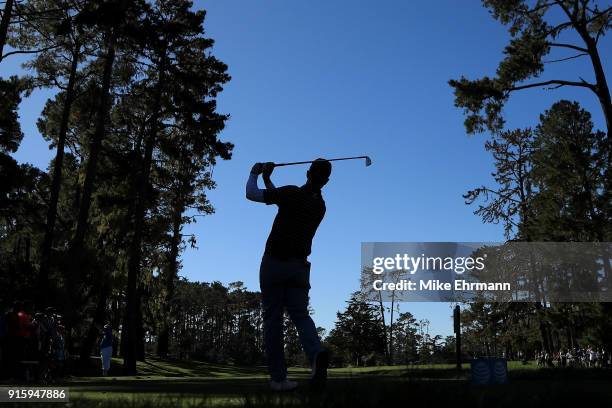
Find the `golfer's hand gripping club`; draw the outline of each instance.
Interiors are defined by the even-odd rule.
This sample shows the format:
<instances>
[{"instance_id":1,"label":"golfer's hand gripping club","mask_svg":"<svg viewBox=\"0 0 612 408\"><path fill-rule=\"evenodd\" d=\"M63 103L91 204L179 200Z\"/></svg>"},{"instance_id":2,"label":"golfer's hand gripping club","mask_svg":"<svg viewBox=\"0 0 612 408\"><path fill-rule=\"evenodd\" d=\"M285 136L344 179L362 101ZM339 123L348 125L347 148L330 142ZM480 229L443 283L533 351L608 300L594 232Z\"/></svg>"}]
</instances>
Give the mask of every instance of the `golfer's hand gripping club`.
<instances>
[{"instance_id":1,"label":"golfer's hand gripping club","mask_svg":"<svg viewBox=\"0 0 612 408\"><path fill-rule=\"evenodd\" d=\"M266 189L274 189L275 187L270 178L271 175L275 166L272 162L263 163L259 162L252 166L246 188L246 198L252 201L259 202L264 202L264 190L260 189L257 184L257 180L260 174L262 174Z\"/></svg>"},{"instance_id":2,"label":"golfer's hand gripping club","mask_svg":"<svg viewBox=\"0 0 612 408\"><path fill-rule=\"evenodd\" d=\"M273 162L267 162L262 164L262 175L265 181L266 177L267 178L269 179L274 169L275 165Z\"/></svg>"},{"instance_id":3,"label":"golfer's hand gripping club","mask_svg":"<svg viewBox=\"0 0 612 408\"><path fill-rule=\"evenodd\" d=\"M262 175L264 183L267 189L274 189L275 187L270 178L275 166L276 165L272 162L267 162L262 164Z\"/></svg>"},{"instance_id":4,"label":"golfer's hand gripping club","mask_svg":"<svg viewBox=\"0 0 612 408\"><path fill-rule=\"evenodd\" d=\"M257 162L259 163L255 163L251 169L250 174L258 175L262 174L263 170L263 163L261 163Z\"/></svg>"}]
</instances>

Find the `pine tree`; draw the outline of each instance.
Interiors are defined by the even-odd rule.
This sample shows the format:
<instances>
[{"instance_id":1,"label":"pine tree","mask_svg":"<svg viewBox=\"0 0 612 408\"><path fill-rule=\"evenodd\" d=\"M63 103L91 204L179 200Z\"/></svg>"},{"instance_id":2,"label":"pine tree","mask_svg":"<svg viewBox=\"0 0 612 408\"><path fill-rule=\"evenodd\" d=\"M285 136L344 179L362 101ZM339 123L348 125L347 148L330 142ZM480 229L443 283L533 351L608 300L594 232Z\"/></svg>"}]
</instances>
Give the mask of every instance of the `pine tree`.
<instances>
[{"instance_id":1,"label":"pine tree","mask_svg":"<svg viewBox=\"0 0 612 408\"><path fill-rule=\"evenodd\" d=\"M344 312L338 312L335 326L331 331L326 341L333 347L335 354L346 356L346 362L359 366L364 365L371 361L385 356L384 328L380 319L377 315L376 308L365 300L360 292L356 292L351 297Z\"/></svg>"},{"instance_id":2,"label":"pine tree","mask_svg":"<svg viewBox=\"0 0 612 408\"><path fill-rule=\"evenodd\" d=\"M57 88L60 92L55 101L51 100L48 104L60 105L56 112L47 111L47 117L58 116L53 118L51 128L47 128L45 134L55 147L56 152L52 165L51 187L48 202L45 236L42 243L37 295L38 305L48 304L50 299L48 290L51 255L54 238L59 196L62 183L64 153L72 105L79 93L83 80L88 74L87 69L79 68L85 61L86 55L94 52L96 44L94 34L76 21L76 17L85 5L85 1L68 2L61 0L32 0L18 6L21 13L38 18L29 18L27 24L24 23L18 32L14 32L10 42L14 48L37 50L32 59L25 64L25 68L30 69L35 75L31 85L36 87Z\"/></svg>"},{"instance_id":3,"label":"pine tree","mask_svg":"<svg viewBox=\"0 0 612 408\"><path fill-rule=\"evenodd\" d=\"M141 269L143 237L147 208L157 206L150 202L147 190L152 182L154 156L162 144L180 146L173 152L166 150L166 154L175 152L174 156L159 158L185 174L175 174L183 182L175 188L172 230L174 239L171 244L170 263L164 270L169 274L167 282L170 296L177 270L176 263L180 239L180 220L197 193L210 186L209 176L202 176L203 169L214 163L216 156L229 159L232 145L220 142L217 137L227 117L216 113L215 97L229 77L225 72L227 67L207 52L214 42L202 36L205 13L191 11L191 2L180 0L153 3L142 22L142 58L133 62L136 66L144 63L145 79L134 87L146 98L145 109L148 116L147 124L143 140L143 150L139 157L132 190L133 205L131 241L128 248L125 330L124 366L127 372L135 372L135 350L140 304L137 288Z\"/></svg>"}]
</instances>

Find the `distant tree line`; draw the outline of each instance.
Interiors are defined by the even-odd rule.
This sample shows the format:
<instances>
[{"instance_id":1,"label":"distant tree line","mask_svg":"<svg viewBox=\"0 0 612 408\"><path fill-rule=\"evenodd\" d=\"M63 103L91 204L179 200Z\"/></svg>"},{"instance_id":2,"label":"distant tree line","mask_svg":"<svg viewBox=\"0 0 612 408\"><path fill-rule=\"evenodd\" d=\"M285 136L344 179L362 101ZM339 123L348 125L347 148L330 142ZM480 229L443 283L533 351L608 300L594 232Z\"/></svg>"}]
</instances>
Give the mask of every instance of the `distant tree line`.
<instances>
[{"instance_id":1,"label":"distant tree line","mask_svg":"<svg viewBox=\"0 0 612 408\"><path fill-rule=\"evenodd\" d=\"M260 304L261 293L248 291L240 281L225 286L218 282L208 283L190 282L181 278L177 283L176 291L170 307L168 346L169 354L176 358L244 365L265 364L263 344L263 322ZM417 321L410 312L400 313L393 325L393 330L383 324L383 319L378 305L367 300L362 293L356 292L351 296L344 311L338 312L334 327L327 334L323 328L317 328L325 346L332 352L332 364L337 367L448 362L454 361L454 337L444 339L439 335L429 334L429 322L425 320ZM285 316L284 326L285 338L285 353L288 365L308 367L308 362L302 350L297 330L289 318ZM159 295L148 296L147 310L152 314L147 320L146 351L154 354L159 345L159 334L154 327L163 297ZM389 345L385 343L384 330L393 334L393 360L388 359Z\"/></svg>"}]
</instances>

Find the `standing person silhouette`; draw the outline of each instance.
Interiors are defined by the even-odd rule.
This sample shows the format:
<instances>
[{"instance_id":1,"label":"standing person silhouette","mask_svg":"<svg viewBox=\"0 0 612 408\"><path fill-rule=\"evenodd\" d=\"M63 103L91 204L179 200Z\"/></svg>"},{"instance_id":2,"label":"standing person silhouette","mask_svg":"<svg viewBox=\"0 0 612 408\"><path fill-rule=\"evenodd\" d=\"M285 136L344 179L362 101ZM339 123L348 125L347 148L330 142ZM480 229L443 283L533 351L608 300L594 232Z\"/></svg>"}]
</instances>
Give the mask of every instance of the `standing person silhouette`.
<instances>
[{"instance_id":1,"label":"standing person silhouette","mask_svg":"<svg viewBox=\"0 0 612 408\"><path fill-rule=\"evenodd\" d=\"M103 329L103 335L102 339L100 343L100 347L102 367L102 376L107 376L110 369L111 362L112 358L112 348L113 338L112 329L110 325L106 324Z\"/></svg>"},{"instance_id":2,"label":"standing person silhouette","mask_svg":"<svg viewBox=\"0 0 612 408\"><path fill-rule=\"evenodd\" d=\"M332 167L330 162L323 159L316 159L307 172L307 182L302 186L289 185L276 188L270 179L274 167L274 163L256 163L252 168L246 187L246 198L252 201L278 205L278 211L267 241L260 268L260 285L262 297L264 320L264 339L272 390L277 391L288 391L296 388L298 383L288 380L284 356L283 325L283 309L286 309L299 334L300 341L312 367L311 386L322 387L326 381L329 356L327 351L322 348L315 325L308 312L310 263L307 259L311 252L311 243L317 229L325 214L326 208L321 192L322 187L328 182ZM262 174L266 189L259 189L257 183L259 174Z\"/></svg>"}]
</instances>

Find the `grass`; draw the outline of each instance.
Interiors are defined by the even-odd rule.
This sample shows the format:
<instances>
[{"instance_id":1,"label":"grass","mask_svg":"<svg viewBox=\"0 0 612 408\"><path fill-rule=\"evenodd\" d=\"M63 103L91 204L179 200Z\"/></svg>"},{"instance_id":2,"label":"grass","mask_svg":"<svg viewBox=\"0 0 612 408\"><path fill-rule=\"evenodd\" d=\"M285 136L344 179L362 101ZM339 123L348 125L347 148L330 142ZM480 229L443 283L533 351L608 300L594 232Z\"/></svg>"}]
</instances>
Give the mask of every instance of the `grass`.
<instances>
[{"instance_id":1,"label":"grass","mask_svg":"<svg viewBox=\"0 0 612 408\"><path fill-rule=\"evenodd\" d=\"M509 363L510 384L494 386L474 386L469 383L468 364L460 374L450 365L391 366L330 369L328 389L318 392L308 390L309 370L297 368L290 369L290 377L300 382L300 388L295 392L275 394L268 391L265 367L250 368L149 358L146 363L138 363L139 375L120 377L82 377L69 379L64 385L70 388L70 407L124 407L131 408L203 407L376 407L413 405L420 407L527 407L567 406L573 404L607 406L612 399L612 371L539 369L533 364ZM45 406L41 402L36 407Z\"/></svg>"}]
</instances>

